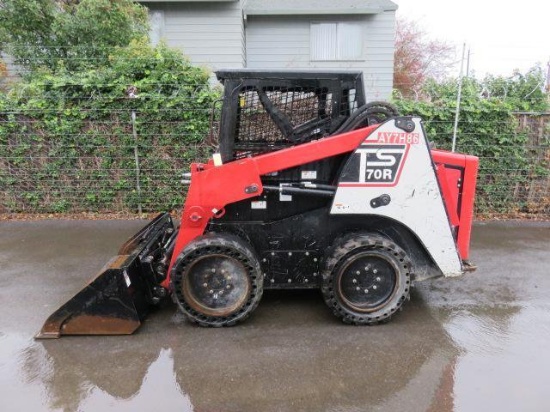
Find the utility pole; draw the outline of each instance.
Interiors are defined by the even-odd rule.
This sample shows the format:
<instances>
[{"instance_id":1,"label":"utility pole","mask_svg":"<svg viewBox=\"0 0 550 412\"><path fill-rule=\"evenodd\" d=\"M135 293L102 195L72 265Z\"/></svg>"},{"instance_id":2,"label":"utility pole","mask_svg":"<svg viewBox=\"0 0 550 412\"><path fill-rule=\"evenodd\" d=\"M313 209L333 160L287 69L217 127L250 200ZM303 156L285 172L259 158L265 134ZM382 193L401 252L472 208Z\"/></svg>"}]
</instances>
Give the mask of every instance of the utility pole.
<instances>
[{"instance_id":1,"label":"utility pole","mask_svg":"<svg viewBox=\"0 0 550 412\"><path fill-rule=\"evenodd\" d=\"M141 219L142 215L141 192L140 177L140 165L138 143L138 138L136 124L136 113L135 109L131 109L131 114L132 132L134 140L134 159L135 163L136 183L136 189L138 200L138 213ZM134 86L130 86L126 91L129 98L133 99L137 98L137 88Z\"/></svg>"},{"instance_id":2,"label":"utility pole","mask_svg":"<svg viewBox=\"0 0 550 412\"><path fill-rule=\"evenodd\" d=\"M545 88L546 92L550 92L550 58L547 64L547 71L546 86Z\"/></svg>"},{"instance_id":3,"label":"utility pole","mask_svg":"<svg viewBox=\"0 0 550 412\"><path fill-rule=\"evenodd\" d=\"M469 46L468 49L467 57L466 72L466 78L469 78L470 68L470 62L471 50Z\"/></svg>"},{"instance_id":4,"label":"utility pole","mask_svg":"<svg viewBox=\"0 0 550 412\"><path fill-rule=\"evenodd\" d=\"M453 132L452 147L452 152L455 152L456 148L456 144L457 132L459 117L460 106L463 80L463 70L465 55L466 44L464 42L462 52L462 56L460 69L458 89L457 100L456 110L455 117Z\"/></svg>"}]
</instances>

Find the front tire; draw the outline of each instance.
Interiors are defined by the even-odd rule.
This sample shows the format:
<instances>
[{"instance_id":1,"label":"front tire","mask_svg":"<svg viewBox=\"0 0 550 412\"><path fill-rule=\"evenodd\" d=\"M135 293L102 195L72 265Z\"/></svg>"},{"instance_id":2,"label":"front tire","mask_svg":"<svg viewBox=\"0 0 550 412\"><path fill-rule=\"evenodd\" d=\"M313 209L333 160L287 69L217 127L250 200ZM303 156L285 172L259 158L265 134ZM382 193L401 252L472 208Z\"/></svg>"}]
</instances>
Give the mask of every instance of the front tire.
<instances>
[{"instance_id":1,"label":"front tire","mask_svg":"<svg viewBox=\"0 0 550 412\"><path fill-rule=\"evenodd\" d=\"M174 301L189 320L202 326L211 327L231 326L247 318L257 306L263 293L263 279L258 259L250 246L241 239L234 235L209 233L194 240L179 254L172 273L172 285Z\"/></svg>"},{"instance_id":2,"label":"front tire","mask_svg":"<svg viewBox=\"0 0 550 412\"><path fill-rule=\"evenodd\" d=\"M411 278L411 261L400 247L389 239L377 234L360 233L348 235L336 241L327 254L323 279L322 291L325 301L337 317L341 318L343 322L358 325L370 325L388 321L403 304L410 294Z\"/></svg>"}]
</instances>

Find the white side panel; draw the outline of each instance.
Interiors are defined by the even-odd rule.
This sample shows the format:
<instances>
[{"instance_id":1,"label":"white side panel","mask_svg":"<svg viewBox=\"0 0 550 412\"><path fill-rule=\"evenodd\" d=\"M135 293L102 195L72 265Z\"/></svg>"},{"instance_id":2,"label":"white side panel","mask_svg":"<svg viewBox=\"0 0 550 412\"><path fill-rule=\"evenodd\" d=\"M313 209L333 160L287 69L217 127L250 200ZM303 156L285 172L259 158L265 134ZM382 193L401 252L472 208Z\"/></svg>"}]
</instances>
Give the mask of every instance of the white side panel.
<instances>
[{"instance_id":1,"label":"white side panel","mask_svg":"<svg viewBox=\"0 0 550 412\"><path fill-rule=\"evenodd\" d=\"M380 215L393 219L405 225L416 234L445 276L456 276L462 274L462 266L451 230L424 133L419 118L414 118L415 128L412 133L407 133L395 126L394 120L390 120L382 125L365 140L352 156L342 173L330 214ZM387 198L382 195L388 195L391 201L386 205L382 205Z\"/></svg>"}]
</instances>

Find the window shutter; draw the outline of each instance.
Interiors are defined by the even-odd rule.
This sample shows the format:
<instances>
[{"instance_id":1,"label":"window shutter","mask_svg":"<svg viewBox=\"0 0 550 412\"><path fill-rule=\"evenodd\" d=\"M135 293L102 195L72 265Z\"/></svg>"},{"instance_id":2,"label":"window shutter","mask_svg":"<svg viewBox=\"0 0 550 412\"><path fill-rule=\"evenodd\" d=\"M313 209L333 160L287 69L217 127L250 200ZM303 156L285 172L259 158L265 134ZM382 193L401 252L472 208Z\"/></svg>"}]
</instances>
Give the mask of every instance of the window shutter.
<instances>
[{"instance_id":1,"label":"window shutter","mask_svg":"<svg viewBox=\"0 0 550 412\"><path fill-rule=\"evenodd\" d=\"M318 61L356 60L362 58L362 28L360 24L339 22L340 23L311 23L310 30L310 55L312 61Z\"/></svg>"},{"instance_id":2,"label":"window shutter","mask_svg":"<svg viewBox=\"0 0 550 412\"><path fill-rule=\"evenodd\" d=\"M311 60L335 60L337 57L337 47L338 43L337 36L337 23L313 23L311 26Z\"/></svg>"},{"instance_id":3,"label":"window shutter","mask_svg":"<svg viewBox=\"0 0 550 412\"><path fill-rule=\"evenodd\" d=\"M337 27L338 51L337 60L356 60L361 58L362 54L362 34L361 25L354 23L338 23Z\"/></svg>"}]
</instances>

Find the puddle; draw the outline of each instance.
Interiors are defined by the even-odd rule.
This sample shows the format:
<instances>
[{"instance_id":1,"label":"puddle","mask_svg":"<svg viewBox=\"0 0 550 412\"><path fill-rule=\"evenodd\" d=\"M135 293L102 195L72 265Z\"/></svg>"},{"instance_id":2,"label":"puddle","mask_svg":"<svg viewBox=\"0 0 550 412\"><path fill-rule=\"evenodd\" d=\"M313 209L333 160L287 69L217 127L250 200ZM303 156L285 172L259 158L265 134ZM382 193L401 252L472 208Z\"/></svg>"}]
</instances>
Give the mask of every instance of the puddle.
<instances>
[{"instance_id":1,"label":"puddle","mask_svg":"<svg viewBox=\"0 0 550 412\"><path fill-rule=\"evenodd\" d=\"M64 357L56 350L50 351L41 343L13 335L1 335L0 340L0 396L3 401L2 411L119 411L152 411L159 407L186 412L194 411L190 399L181 389L176 379L173 354L172 349L161 349L157 358L149 363L147 359L137 359L137 363L146 368L143 374L134 375L135 369L121 361L116 363L116 357L108 356L108 363L98 361L96 367L92 364L85 364L73 358L70 352ZM95 353L91 356L83 353L78 357L93 361L101 353ZM110 376L111 380L100 378ZM62 352L67 348L60 347Z\"/></svg>"},{"instance_id":2,"label":"puddle","mask_svg":"<svg viewBox=\"0 0 550 412\"><path fill-rule=\"evenodd\" d=\"M367 405L383 408L399 405L404 399L422 392L422 405L428 408L446 370L454 361L458 353L445 331L429 315L427 308L418 300L391 324L370 328L359 328L343 325L330 314L316 293L279 298L284 295L268 296L256 316L238 328L210 329L199 328L184 322L174 324L172 308L160 313L136 335L124 337L65 337L58 340L36 342L18 337L2 338L2 376L5 384L13 380L14 392L3 385L2 395L7 407L1 411L37 410L44 411L149 411L159 408L182 411L316 411L320 410L356 411Z\"/></svg>"},{"instance_id":3,"label":"puddle","mask_svg":"<svg viewBox=\"0 0 550 412\"><path fill-rule=\"evenodd\" d=\"M2 399L2 411L42 411L51 401L50 392L46 382L53 374L44 351L30 339L10 334L1 334L0 339L0 399ZM30 371L25 368L31 362L34 366ZM62 411L58 408L50 408L51 411Z\"/></svg>"},{"instance_id":4,"label":"puddle","mask_svg":"<svg viewBox=\"0 0 550 412\"><path fill-rule=\"evenodd\" d=\"M403 312L387 325L362 328L342 325L325 306L319 293L266 293L260 305L247 322L235 328L205 329L188 324L171 305L151 315L136 335L113 337L65 337L59 340L35 342L32 337L58 300L63 301L82 285L82 277L71 270L71 277L62 269L68 260L84 274L92 271L81 262L77 245L70 258L54 255L45 271L42 257L51 255L51 249L64 250L64 226L55 233L56 224L11 225L11 233L0 232L0 244L8 248L18 236L49 240L50 244L33 243L37 259L20 260L0 272L0 299L13 315L0 317L0 412L38 411L139 411L170 410L202 412L395 411L541 411L550 410L547 392L550 363L550 316L549 227L485 225L474 232L474 260L479 266L477 273L459 279L431 281L415 289ZM111 248L119 244L117 222L99 227L107 240L113 236ZM87 229L98 229L91 223L74 228L70 243L77 244L78 236L92 238ZM94 245L87 245L89 265L98 260Z\"/></svg>"},{"instance_id":5,"label":"puddle","mask_svg":"<svg viewBox=\"0 0 550 412\"><path fill-rule=\"evenodd\" d=\"M452 319L447 330L452 337L462 349L462 353L458 359L454 374L454 385L455 411L469 411L481 409L491 411L547 411L550 407L548 396L548 372L550 368L550 352L548 348L550 340L550 305L535 307L531 306L523 308L504 322L500 319L465 314Z\"/></svg>"},{"instance_id":6,"label":"puddle","mask_svg":"<svg viewBox=\"0 0 550 412\"><path fill-rule=\"evenodd\" d=\"M193 408L189 396L184 394L179 386L175 375L173 354L171 349L162 349L157 359L151 363L136 394L126 399L118 398L90 383L87 384L87 395L80 403L78 410L83 412L90 411L115 411L119 412L152 411L159 408L166 410L176 410L180 412L192 412Z\"/></svg>"}]
</instances>

